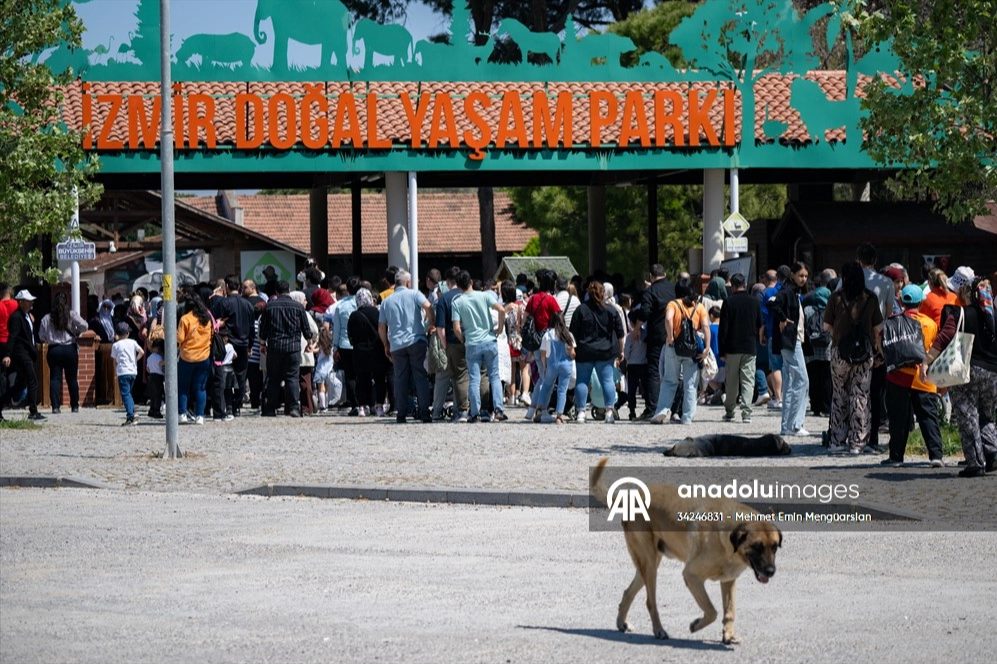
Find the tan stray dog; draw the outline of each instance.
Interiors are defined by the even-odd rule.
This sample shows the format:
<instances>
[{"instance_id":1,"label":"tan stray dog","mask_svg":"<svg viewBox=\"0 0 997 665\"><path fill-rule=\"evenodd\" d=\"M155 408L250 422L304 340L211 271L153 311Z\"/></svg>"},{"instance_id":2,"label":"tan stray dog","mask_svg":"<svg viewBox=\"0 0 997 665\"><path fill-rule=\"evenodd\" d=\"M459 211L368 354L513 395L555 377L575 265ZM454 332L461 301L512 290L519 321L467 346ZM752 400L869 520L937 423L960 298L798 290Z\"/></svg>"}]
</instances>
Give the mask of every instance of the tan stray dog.
<instances>
[{"instance_id":1,"label":"tan stray dog","mask_svg":"<svg viewBox=\"0 0 997 665\"><path fill-rule=\"evenodd\" d=\"M656 599L656 580L658 568L663 555L684 562L683 576L686 584L704 615L691 621L690 632L696 632L716 621L717 613L705 589L706 580L718 580L721 586L723 607L723 644L738 644L734 631L736 579L750 566L758 582L766 584L776 571L775 556L783 541L781 532L774 524L764 521L733 520L735 513L759 514L748 506L726 499L688 499L679 497L676 486L649 485L650 501L647 507L649 522L623 522L627 547L637 571L623 595L616 618L619 631L631 631L626 619L631 605L639 591L646 586L646 601L655 637L667 640L669 636L661 624ZM602 477L608 460L604 457L591 474L590 485L599 503L605 503L607 492ZM719 514L725 516L722 521L703 522L679 520L679 512L687 514Z\"/></svg>"}]
</instances>

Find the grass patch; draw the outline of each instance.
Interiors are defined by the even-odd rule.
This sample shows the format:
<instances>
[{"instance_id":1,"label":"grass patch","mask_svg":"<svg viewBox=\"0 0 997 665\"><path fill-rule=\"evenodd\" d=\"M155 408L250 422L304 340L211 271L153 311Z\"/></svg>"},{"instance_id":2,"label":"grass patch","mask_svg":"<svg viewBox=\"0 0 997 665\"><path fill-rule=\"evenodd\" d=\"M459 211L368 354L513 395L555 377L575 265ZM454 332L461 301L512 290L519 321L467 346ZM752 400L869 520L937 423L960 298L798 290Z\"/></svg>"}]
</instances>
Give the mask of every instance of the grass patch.
<instances>
[{"instance_id":1,"label":"grass patch","mask_svg":"<svg viewBox=\"0 0 997 665\"><path fill-rule=\"evenodd\" d=\"M946 458L951 457L962 457L962 452L961 439L957 427L953 424L941 423L942 444L943 454ZM927 457L928 453L920 429L916 427L911 433L908 440L907 453L911 455L915 455Z\"/></svg>"},{"instance_id":2,"label":"grass patch","mask_svg":"<svg viewBox=\"0 0 997 665\"><path fill-rule=\"evenodd\" d=\"M23 419L8 420L10 419L0 422L0 430L34 430L41 429L41 426L31 421Z\"/></svg>"}]
</instances>

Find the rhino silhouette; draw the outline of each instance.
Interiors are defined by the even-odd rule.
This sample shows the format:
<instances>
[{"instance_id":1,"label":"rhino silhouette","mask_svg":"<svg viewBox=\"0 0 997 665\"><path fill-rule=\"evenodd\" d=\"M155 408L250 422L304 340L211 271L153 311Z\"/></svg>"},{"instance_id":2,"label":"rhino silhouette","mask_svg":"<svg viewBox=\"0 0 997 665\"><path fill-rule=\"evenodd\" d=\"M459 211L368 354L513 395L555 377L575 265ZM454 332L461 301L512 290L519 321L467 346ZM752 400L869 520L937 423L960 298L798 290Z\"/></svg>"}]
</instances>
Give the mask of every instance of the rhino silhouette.
<instances>
[{"instance_id":1,"label":"rhino silhouette","mask_svg":"<svg viewBox=\"0 0 997 665\"><path fill-rule=\"evenodd\" d=\"M249 36L239 33L229 33L227 34L197 34L189 36L182 44L177 53L177 61L182 64L187 64L195 56L201 56L201 68L210 65L235 69L238 66L249 66L254 56L256 45Z\"/></svg>"}]
</instances>

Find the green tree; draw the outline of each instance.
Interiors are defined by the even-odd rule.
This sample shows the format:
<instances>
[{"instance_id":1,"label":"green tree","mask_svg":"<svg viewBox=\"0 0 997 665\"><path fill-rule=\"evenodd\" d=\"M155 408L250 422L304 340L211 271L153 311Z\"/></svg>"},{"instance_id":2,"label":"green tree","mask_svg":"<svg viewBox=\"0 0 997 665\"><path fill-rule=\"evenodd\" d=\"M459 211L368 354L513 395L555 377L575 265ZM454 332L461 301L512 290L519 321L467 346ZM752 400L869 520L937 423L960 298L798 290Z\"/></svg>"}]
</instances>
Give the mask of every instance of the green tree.
<instances>
[{"instance_id":1,"label":"green tree","mask_svg":"<svg viewBox=\"0 0 997 665\"><path fill-rule=\"evenodd\" d=\"M88 181L97 169L96 157L87 158L82 148L82 134L66 127L58 117L64 95L54 84L69 83L69 71L54 76L47 65L31 62L31 56L64 41L72 48L79 48L83 26L69 3L58 0L0 0L0 103L0 270L5 278L16 279L21 270L33 275L42 275L43 257L38 248L27 251L41 235L60 240L66 231L76 203L74 190L78 191L81 207L93 202L100 196L100 187ZM57 279L57 271L51 269L43 276L50 280Z\"/></svg>"},{"instance_id":2,"label":"green tree","mask_svg":"<svg viewBox=\"0 0 997 665\"><path fill-rule=\"evenodd\" d=\"M865 150L882 164L903 167L892 182L900 197L935 201L937 211L956 224L984 212L986 203L997 199L997 0L883 0L883 10L860 14L863 34L872 42L891 41L900 73L907 84L896 90L880 79L865 88L867 96L862 106L870 112L861 124L867 135Z\"/></svg>"},{"instance_id":3,"label":"green tree","mask_svg":"<svg viewBox=\"0 0 997 665\"><path fill-rule=\"evenodd\" d=\"M684 0L665 1L647 11L636 12L609 27L609 32L630 38L638 48L636 58L650 51L661 53L666 56L675 68L684 68L688 65L683 58L681 49L670 43L669 36L684 18L692 15L696 8L697 3Z\"/></svg>"},{"instance_id":4,"label":"green tree","mask_svg":"<svg viewBox=\"0 0 997 665\"><path fill-rule=\"evenodd\" d=\"M573 186L569 187L518 187L507 190L516 208L516 216L539 233L541 246L545 255L566 255L580 271L587 272L588 262L587 187ZM644 277L647 266L647 188L643 186L631 187L606 187L607 228L607 269L609 273L621 273L627 279ZM702 245L702 186L658 186L658 211L659 260L671 275L687 268L688 250ZM740 193L740 212L749 219L776 218L782 215L786 201L785 187L772 186L744 186Z\"/></svg>"}]
</instances>

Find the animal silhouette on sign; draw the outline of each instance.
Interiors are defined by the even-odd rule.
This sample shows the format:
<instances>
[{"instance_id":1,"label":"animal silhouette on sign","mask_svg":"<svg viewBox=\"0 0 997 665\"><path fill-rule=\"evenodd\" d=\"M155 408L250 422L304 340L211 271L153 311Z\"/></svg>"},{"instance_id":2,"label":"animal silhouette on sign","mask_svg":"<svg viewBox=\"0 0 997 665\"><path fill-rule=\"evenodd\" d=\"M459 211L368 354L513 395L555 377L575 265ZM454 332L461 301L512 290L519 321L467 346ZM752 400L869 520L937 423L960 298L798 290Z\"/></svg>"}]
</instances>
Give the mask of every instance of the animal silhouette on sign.
<instances>
[{"instance_id":1,"label":"animal silhouette on sign","mask_svg":"<svg viewBox=\"0 0 997 665\"><path fill-rule=\"evenodd\" d=\"M521 61L530 59L528 55L532 54L540 60L544 57L549 59L551 63L556 63L562 46L561 42L557 35L552 33L536 33L531 31L522 23L514 19L506 19L502 21L498 28L498 34L508 34L511 41L517 45L521 52Z\"/></svg>"},{"instance_id":2,"label":"animal silhouette on sign","mask_svg":"<svg viewBox=\"0 0 997 665\"><path fill-rule=\"evenodd\" d=\"M574 43L566 42L565 47L565 52L571 51L571 57L587 67L595 65L603 65L619 69L621 65L621 58L624 53L636 51L637 48L631 39L611 33L593 33L586 36Z\"/></svg>"},{"instance_id":3,"label":"animal silhouette on sign","mask_svg":"<svg viewBox=\"0 0 997 665\"><path fill-rule=\"evenodd\" d=\"M351 17L346 6L339 0L258 0L254 21L254 37L259 44L266 44L268 37L261 29L261 23L269 18L272 22L274 37L273 72L286 72L288 68L288 40L293 39L304 44L321 45L321 69L328 68L334 55L338 69L346 69L347 34Z\"/></svg>"},{"instance_id":4,"label":"animal silhouette on sign","mask_svg":"<svg viewBox=\"0 0 997 665\"><path fill-rule=\"evenodd\" d=\"M831 101L818 83L802 78L795 78L791 85L791 105L799 112L811 138L815 142L823 141L828 130L842 128L844 124L842 118L853 117L847 113L850 102Z\"/></svg>"},{"instance_id":5,"label":"animal silhouette on sign","mask_svg":"<svg viewBox=\"0 0 997 665\"><path fill-rule=\"evenodd\" d=\"M678 72L665 55L655 51L648 51L641 56L638 63L639 67L662 71L671 74L678 75Z\"/></svg>"},{"instance_id":6,"label":"animal silhouette on sign","mask_svg":"<svg viewBox=\"0 0 997 665\"><path fill-rule=\"evenodd\" d=\"M453 54L453 48L449 44L432 42L425 40L419 40L414 47L413 61L418 56L422 67L431 68L435 70L443 69L452 64Z\"/></svg>"},{"instance_id":7,"label":"animal silhouette on sign","mask_svg":"<svg viewBox=\"0 0 997 665\"><path fill-rule=\"evenodd\" d=\"M762 127L765 138L778 140L789 127L788 123L782 121L770 119L769 115L770 107L767 103L765 109Z\"/></svg>"},{"instance_id":8,"label":"animal silhouette on sign","mask_svg":"<svg viewBox=\"0 0 997 665\"><path fill-rule=\"evenodd\" d=\"M187 64L195 56L201 56L201 68L210 65L234 69L238 66L247 67L254 57L256 45L250 37L240 33L230 33L225 35L205 34L197 34L189 36L182 44L177 53L177 61L182 64Z\"/></svg>"},{"instance_id":9,"label":"animal silhouette on sign","mask_svg":"<svg viewBox=\"0 0 997 665\"><path fill-rule=\"evenodd\" d=\"M373 57L375 53L394 59L394 63L404 67L407 62L411 62L414 55L413 38L404 26L395 24L388 24L382 25L369 19L359 19L354 27L353 42L353 53L358 56L361 52L360 42L364 43L364 69L373 67Z\"/></svg>"}]
</instances>

